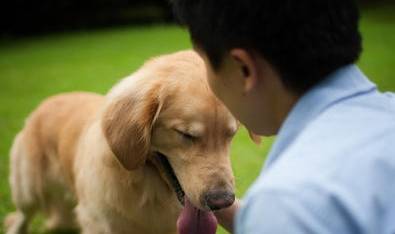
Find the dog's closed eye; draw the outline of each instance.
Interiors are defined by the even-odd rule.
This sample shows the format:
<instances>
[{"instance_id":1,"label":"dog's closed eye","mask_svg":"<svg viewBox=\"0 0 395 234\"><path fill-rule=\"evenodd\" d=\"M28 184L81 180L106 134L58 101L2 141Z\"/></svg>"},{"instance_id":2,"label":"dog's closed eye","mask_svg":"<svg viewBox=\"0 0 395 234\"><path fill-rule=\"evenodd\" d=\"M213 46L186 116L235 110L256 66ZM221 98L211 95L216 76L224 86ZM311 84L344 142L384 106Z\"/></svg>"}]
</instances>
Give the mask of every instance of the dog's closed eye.
<instances>
[{"instance_id":1,"label":"dog's closed eye","mask_svg":"<svg viewBox=\"0 0 395 234\"><path fill-rule=\"evenodd\" d=\"M185 139L190 141L194 141L198 139L199 137L195 135L194 135L191 133L181 130L177 129L172 129Z\"/></svg>"}]
</instances>

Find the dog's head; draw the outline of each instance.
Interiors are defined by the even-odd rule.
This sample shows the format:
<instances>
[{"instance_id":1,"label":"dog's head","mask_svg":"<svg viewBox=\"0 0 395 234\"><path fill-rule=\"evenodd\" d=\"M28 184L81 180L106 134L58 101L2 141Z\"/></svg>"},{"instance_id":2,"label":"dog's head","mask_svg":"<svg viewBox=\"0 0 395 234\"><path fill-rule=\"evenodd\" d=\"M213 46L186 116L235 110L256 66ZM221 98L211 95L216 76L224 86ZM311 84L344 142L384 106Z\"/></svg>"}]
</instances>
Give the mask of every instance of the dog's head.
<instances>
[{"instance_id":1,"label":"dog's head","mask_svg":"<svg viewBox=\"0 0 395 234\"><path fill-rule=\"evenodd\" d=\"M158 153L166 157L188 198L197 207L201 209L218 209L226 207L232 204L234 200L234 181L229 154L231 140L238 128L238 124L236 120L221 102L216 99L209 89L206 79L206 71L203 62L195 52L188 51L160 57L149 62L139 71L116 86L110 93L108 97L110 101L104 113L102 125L104 134L112 151L124 168L128 170L133 170L142 166L149 160L154 160L154 155Z\"/></svg>"}]
</instances>

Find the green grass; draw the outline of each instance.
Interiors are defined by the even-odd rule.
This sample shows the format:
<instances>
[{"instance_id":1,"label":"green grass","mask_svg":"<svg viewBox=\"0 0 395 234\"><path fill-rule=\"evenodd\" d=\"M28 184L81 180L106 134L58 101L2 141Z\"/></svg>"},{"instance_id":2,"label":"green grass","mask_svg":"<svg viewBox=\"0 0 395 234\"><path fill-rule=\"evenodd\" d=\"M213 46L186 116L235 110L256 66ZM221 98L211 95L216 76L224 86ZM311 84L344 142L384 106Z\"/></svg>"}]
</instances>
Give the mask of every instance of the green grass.
<instances>
[{"instance_id":1,"label":"green grass","mask_svg":"<svg viewBox=\"0 0 395 234\"><path fill-rule=\"evenodd\" d=\"M0 199L0 222L5 217L6 213L13 210L8 183L8 153L13 138L22 125L27 114L42 100L47 96L61 92L83 90L105 93L119 79L131 73L147 59L153 56L191 47L187 33L175 26L161 26L121 28L107 30L68 33L10 41L0 41ZM395 49L395 18L391 15L395 7L383 7L364 11L361 31L364 37L364 52L359 64L362 68L379 86L383 90L395 90L395 77L392 72L395 65L394 53ZM274 139L265 139L260 147L254 145L248 138L246 131L242 129L236 137L232 149L232 159L237 185L237 195L241 197L259 173L269 149ZM33 233L40 233L40 228L37 222L33 225ZM217 233L226 233L222 229ZM2 227L0 233L3 233Z\"/></svg>"}]
</instances>

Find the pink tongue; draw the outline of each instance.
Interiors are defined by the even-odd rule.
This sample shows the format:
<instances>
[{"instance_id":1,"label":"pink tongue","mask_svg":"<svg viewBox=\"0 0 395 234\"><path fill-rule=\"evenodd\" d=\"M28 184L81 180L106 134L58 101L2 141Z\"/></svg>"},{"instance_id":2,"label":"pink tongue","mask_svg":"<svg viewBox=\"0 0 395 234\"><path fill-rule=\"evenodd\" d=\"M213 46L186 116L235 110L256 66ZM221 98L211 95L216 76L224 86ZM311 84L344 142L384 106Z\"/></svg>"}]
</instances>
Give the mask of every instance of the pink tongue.
<instances>
[{"instance_id":1,"label":"pink tongue","mask_svg":"<svg viewBox=\"0 0 395 234\"><path fill-rule=\"evenodd\" d=\"M185 203L184 208L178 218L177 222L177 226L178 234L215 234L217 227L217 221L213 213L197 209L197 208L193 206L185 195Z\"/></svg>"}]
</instances>

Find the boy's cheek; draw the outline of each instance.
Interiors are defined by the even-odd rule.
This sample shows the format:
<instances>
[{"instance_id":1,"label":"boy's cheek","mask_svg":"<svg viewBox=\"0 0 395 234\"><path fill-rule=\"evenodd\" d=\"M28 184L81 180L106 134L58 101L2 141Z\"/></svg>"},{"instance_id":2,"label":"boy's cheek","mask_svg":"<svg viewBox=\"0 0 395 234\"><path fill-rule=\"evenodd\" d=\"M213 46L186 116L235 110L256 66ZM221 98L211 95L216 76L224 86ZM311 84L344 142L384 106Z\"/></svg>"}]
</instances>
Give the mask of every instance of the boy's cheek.
<instances>
[{"instance_id":1,"label":"boy's cheek","mask_svg":"<svg viewBox=\"0 0 395 234\"><path fill-rule=\"evenodd\" d=\"M223 95L221 95L221 87L219 87L220 85L217 79L219 79L212 74L213 73L208 72L208 78L207 76L209 86L212 92L222 101Z\"/></svg>"},{"instance_id":2,"label":"boy's cheek","mask_svg":"<svg viewBox=\"0 0 395 234\"><path fill-rule=\"evenodd\" d=\"M212 80L209 84L211 90L218 99L221 100L229 109L229 104L231 104L231 92L230 94L228 89L227 91L227 87L225 87L219 82L215 80Z\"/></svg>"}]
</instances>

